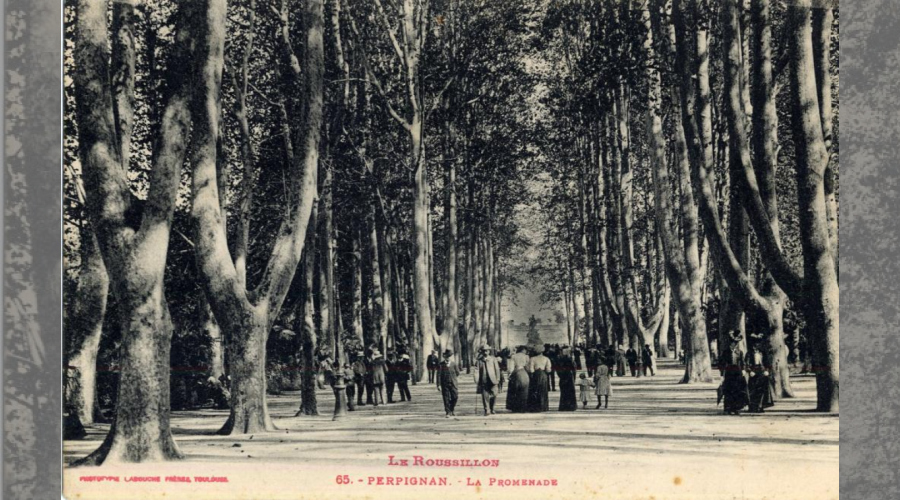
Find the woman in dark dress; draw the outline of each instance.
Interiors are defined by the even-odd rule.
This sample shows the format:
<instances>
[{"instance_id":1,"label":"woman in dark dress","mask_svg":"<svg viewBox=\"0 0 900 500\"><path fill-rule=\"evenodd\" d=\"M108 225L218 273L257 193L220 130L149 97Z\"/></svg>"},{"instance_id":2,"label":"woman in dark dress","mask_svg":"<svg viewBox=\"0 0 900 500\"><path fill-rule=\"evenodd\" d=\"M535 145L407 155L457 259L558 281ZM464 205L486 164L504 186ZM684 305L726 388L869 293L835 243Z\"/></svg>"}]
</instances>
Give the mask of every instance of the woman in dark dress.
<instances>
[{"instance_id":1,"label":"woman in dark dress","mask_svg":"<svg viewBox=\"0 0 900 500\"><path fill-rule=\"evenodd\" d=\"M527 407L527 412L541 412L548 411L549 407L549 381L548 374L551 369L551 363L549 359L543 355L544 345L536 345L532 348L534 353L529 362L529 369L531 376L528 392Z\"/></svg>"},{"instance_id":2,"label":"woman in dark dress","mask_svg":"<svg viewBox=\"0 0 900 500\"><path fill-rule=\"evenodd\" d=\"M772 386L770 374L767 368L765 357L758 344L754 344L751 348L747 355L746 360L747 369L749 373L749 380L748 384L749 394L749 411L755 413L762 413L767 408L774 406L774 387Z\"/></svg>"},{"instance_id":3,"label":"woman in dark dress","mask_svg":"<svg viewBox=\"0 0 900 500\"><path fill-rule=\"evenodd\" d=\"M719 370L723 377L722 392L724 399L724 410L726 414L738 415L749 403L748 387L744 374L745 365L744 354L739 347L742 336L739 331L730 331L731 345L722 350L719 362Z\"/></svg>"},{"instance_id":4,"label":"woman in dark dress","mask_svg":"<svg viewBox=\"0 0 900 500\"><path fill-rule=\"evenodd\" d=\"M577 408L577 404L575 386L575 377L577 369L577 365L570 355L570 349L567 347L563 347L562 353L557 359L557 368L559 379L560 399L558 411L575 411Z\"/></svg>"},{"instance_id":5,"label":"woman in dark dress","mask_svg":"<svg viewBox=\"0 0 900 500\"><path fill-rule=\"evenodd\" d=\"M506 409L514 413L521 413L527 410L527 405L529 390L530 379L528 370L530 359L526 353L527 349L525 346L519 346L516 353L509 358L508 362L509 374L509 382L507 390L507 394Z\"/></svg>"}]
</instances>

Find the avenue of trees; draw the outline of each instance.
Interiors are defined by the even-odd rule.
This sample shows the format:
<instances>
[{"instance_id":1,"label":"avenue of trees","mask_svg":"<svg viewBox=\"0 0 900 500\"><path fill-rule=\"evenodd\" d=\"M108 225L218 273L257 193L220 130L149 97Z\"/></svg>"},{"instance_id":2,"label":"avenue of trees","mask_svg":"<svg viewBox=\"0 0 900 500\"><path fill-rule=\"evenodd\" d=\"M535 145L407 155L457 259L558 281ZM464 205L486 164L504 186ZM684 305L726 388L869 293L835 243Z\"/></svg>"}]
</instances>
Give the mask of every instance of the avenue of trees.
<instances>
[{"instance_id":1,"label":"avenue of trees","mask_svg":"<svg viewBox=\"0 0 900 500\"><path fill-rule=\"evenodd\" d=\"M422 381L428 353L451 348L468 367L481 344L502 348L501 306L528 280L564 304L571 342L595 345L656 343L662 356L683 349L688 359L684 382L713 380L709 339L732 329L764 333L781 395L791 396L788 362L801 337L817 380L819 411L838 411L837 152L837 11L798 1L608 0L557 0L531 3L511 0L72 0L65 3L64 286L66 413L84 425L110 421L107 439L84 463L178 459L181 455L169 427L169 416L209 380L227 380L229 414L219 433L252 434L274 430L265 395L285 388L301 390L300 414L316 414L315 371L324 352L339 360L365 348L407 349ZM524 205L539 206L539 239L526 238L518 214ZM522 262L531 246L539 250L537 261Z\"/></svg>"}]
</instances>

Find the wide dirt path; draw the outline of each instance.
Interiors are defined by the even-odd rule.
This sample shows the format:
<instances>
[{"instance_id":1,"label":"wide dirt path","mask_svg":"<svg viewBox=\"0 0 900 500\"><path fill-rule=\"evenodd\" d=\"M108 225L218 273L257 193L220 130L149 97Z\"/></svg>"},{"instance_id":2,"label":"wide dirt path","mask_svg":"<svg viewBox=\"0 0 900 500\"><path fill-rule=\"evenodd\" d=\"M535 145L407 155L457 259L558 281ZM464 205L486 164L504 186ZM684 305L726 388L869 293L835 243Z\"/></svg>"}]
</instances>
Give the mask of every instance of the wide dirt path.
<instances>
[{"instance_id":1,"label":"wide dirt path","mask_svg":"<svg viewBox=\"0 0 900 500\"><path fill-rule=\"evenodd\" d=\"M510 414L504 409L505 391L498 399L498 415L487 418L477 415L473 376L462 374L457 418L445 419L439 392L428 383L411 387L413 402L361 408L339 421L332 421L333 397L329 391L318 391L320 417L294 417L300 396L292 393L268 399L277 432L264 435L226 437L213 435L227 417L226 411L205 410L173 413L172 423L177 441L187 459L182 463L132 466L121 469L123 473L229 475L229 485L161 485L186 492L189 486L206 498L221 498L226 489L243 491L247 498L295 498L362 497L378 494L400 498L461 493L494 498L537 494L546 498L595 498L826 499L838 497L838 417L810 412L815 398L813 377L794 377L797 399L783 400L763 415L724 416L716 405L716 384L678 385L682 367L664 360L656 377L614 378L610 409L557 412L559 392L551 392L551 411L543 414ZM413 457L499 460L499 467L397 467L388 465L390 456L415 462ZM65 461L83 456L98 446L108 427L98 425L86 440L65 442ZM397 476L446 478L447 487L427 487L377 485L378 479ZM556 479L557 486L499 486L490 479ZM66 474L68 478L95 472L81 467Z\"/></svg>"}]
</instances>

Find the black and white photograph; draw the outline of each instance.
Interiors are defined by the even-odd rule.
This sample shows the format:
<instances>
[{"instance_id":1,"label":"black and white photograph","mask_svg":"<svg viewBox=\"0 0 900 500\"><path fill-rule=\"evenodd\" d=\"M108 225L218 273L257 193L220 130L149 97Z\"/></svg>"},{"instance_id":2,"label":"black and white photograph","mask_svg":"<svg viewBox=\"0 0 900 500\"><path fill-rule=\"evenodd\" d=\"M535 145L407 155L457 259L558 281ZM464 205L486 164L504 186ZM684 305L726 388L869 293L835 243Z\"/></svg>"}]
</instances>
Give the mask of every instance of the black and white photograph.
<instances>
[{"instance_id":1,"label":"black and white photograph","mask_svg":"<svg viewBox=\"0 0 900 500\"><path fill-rule=\"evenodd\" d=\"M177 499L417 498L435 495L465 498L838 499L839 481L840 9L835 1L801 0L64 0L62 11L62 494L69 499Z\"/></svg>"}]
</instances>

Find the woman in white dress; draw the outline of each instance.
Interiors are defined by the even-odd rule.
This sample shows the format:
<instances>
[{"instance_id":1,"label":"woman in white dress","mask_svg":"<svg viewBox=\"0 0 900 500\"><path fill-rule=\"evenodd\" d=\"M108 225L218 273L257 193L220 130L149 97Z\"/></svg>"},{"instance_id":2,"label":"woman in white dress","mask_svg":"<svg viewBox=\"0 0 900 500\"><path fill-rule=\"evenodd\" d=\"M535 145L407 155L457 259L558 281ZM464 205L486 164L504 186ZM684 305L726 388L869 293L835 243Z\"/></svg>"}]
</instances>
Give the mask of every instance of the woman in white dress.
<instances>
[{"instance_id":1,"label":"woman in white dress","mask_svg":"<svg viewBox=\"0 0 900 500\"><path fill-rule=\"evenodd\" d=\"M595 393L598 398L598 403L595 409L600 409L601 405L601 396L603 396L605 400L604 408L608 408L609 397L612 393L611 381L608 367L604 365L600 365L597 370L594 377Z\"/></svg>"}]
</instances>

